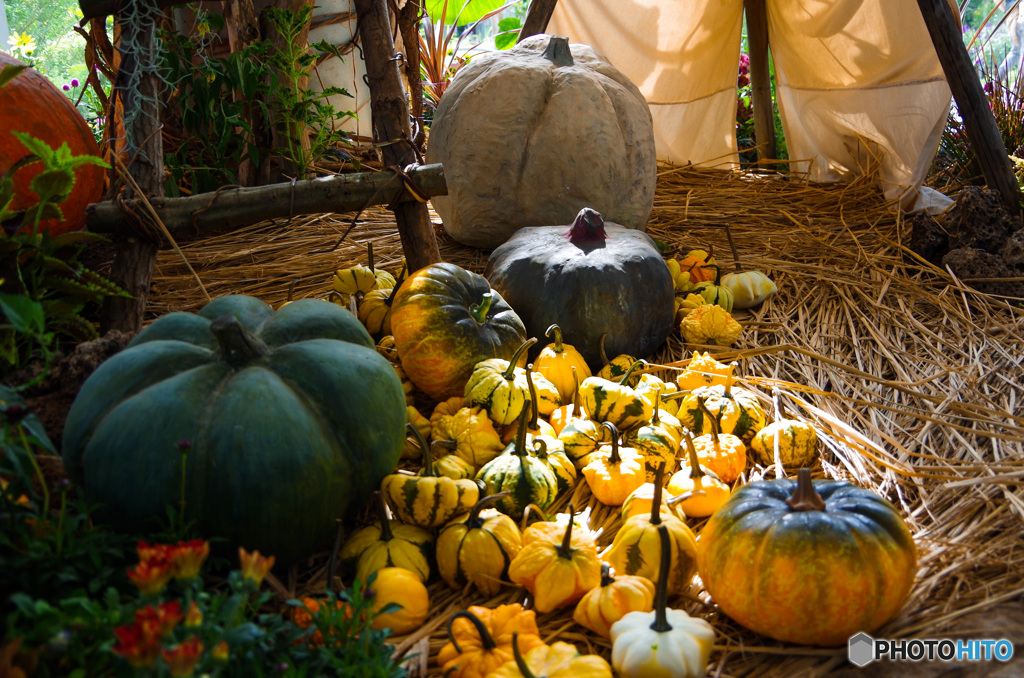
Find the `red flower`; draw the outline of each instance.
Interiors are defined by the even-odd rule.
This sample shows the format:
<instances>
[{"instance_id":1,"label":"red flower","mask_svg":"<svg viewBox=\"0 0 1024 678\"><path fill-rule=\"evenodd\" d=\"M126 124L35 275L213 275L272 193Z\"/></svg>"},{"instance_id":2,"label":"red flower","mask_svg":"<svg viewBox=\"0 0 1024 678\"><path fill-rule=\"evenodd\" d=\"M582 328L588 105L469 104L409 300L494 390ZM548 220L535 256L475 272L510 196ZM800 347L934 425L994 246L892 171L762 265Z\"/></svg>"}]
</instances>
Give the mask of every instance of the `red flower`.
<instances>
[{"instance_id":1,"label":"red flower","mask_svg":"<svg viewBox=\"0 0 1024 678\"><path fill-rule=\"evenodd\" d=\"M225 662L229 659L230 647L226 641L219 641L214 647L211 653L215 662Z\"/></svg>"},{"instance_id":2,"label":"red flower","mask_svg":"<svg viewBox=\"0 0 1024 678\"><path fill-rule=\"evenodd\" d=\"M199 638L193 636L171 649L162 651L162 655L170 670L171 676L175 678L188 678L192 676L202 654L203 646Z\"/></svg>"},{"instance_id":3,"label":"red flower","mask_svg":"<svg viewBox=\"0 0 1024 678\"><path fill-rule=\"evenodd\" d=\"M203 540L193 540L185 542L180 542L170 550L170 556L174 579L189 579L198 576L200 567L209 554L210 549L208 541Z\"/></svg>"},{"instance_id":4,"label":"red flower","mask_svg":"<svg viewBox=\"0 0 1024 678\"><path fill-rule=\"evenodd\" d=\"M116 641L112 651L124 659L135 668L140 669L152 668L160 652L159 636L153 633L153 629L137 623L116 627L113 631Z\"/></svg>"},{"instance_id":5,"label":"red flower","mask_svg":"<svg viewBox=\"0 0 1024 678\"><path fill-rule=\"evenodd\" d=\"M173 575L171 562L165 557L153 556L147 559L143 559L138 565L128 570L128 576L143 594L155 594L162 591Z\"/></svg>"},{"instance_id":6,"label":"red flower","mask_svg":"<svg viewBox=\"0 0 1024 678\"><path fill-rule=\"evenodd\" d=\"M147 606L136 611L134 617L136 624L148 629L158 637L163 637L167 635L181 622L184 617L178 601L173 601L161 604L157 607Z\"/></svg>"}]
</instances>

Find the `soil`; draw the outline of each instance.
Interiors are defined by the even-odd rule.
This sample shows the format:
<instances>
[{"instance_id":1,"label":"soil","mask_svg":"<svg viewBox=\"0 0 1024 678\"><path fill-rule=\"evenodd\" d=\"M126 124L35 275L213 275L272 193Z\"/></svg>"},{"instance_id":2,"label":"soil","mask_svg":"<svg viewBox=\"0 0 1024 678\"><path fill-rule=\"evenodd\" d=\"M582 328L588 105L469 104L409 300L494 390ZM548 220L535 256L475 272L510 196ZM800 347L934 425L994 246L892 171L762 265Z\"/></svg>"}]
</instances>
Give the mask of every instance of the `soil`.
<instances>
[{"instance_id":1,"label":"soil","mask_svg":"<svg viewBox=\"0 0 1024 678\"><path fill-rule=\"evenodd\" d=\"M948 267L959 278L981 292L992 295L1024 298L1024 281L999 280L1024 277L1024 225L1019 215L1010 215L997 191L982 187L967 187L960 192L954 206L946 213L937 217L925 214L914 215L908 219L911 226L909 246L928 261L943 268Z\"/></svg>"}]
</instances>

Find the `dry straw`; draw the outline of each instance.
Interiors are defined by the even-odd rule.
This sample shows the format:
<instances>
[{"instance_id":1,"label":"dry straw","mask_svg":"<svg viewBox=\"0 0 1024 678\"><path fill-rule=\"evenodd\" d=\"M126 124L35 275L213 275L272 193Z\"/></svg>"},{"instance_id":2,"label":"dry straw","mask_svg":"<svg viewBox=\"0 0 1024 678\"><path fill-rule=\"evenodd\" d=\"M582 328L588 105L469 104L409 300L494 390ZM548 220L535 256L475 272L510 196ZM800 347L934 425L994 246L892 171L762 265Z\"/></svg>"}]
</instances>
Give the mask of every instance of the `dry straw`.
<instances>
[{"instance_id":1,"label":"dry straw","mask_svg":"<svg viewBox=\"0 0 1024 678\"><path fill-rule=\"evenodd\" d=\"M874 635L881 637L1004 636L1022 642L1021 626L985 630L972 620L998 616L1003 606L1019 607L1024 595L1024 560L1020 537L1024 520L1024 391L1024 315L1017 300L980 294L948 272L925 262L904 246L907 227L868 178L845 184L817 185L792 174L763 176L662 166L648 234L678 250L711 246L726 268L733 264L725 228L728 223L745 268L767 271L780 291L755 311L736 313L746 327L739 344L717 357L737 360L741 379L769 402L773 387L779 389L789 415L816 423L825 448L814 476L846 479L879 492L902 509L919 549L918 580L901 614ZM345 230L352 215L320 215L279 223L266 223L181 247L211 294L244 293L259 296L276 306L288 297L327 296L332 269L364 260L365 242L373 241L378 265L394 271L400 266L401 248L390 212L367 211L347 241L331 253L309 254L332 245ZM673 602L712 620L718 634L711 675L821 675L845 662L845 650L785 646L747 631L717 612L697 583ZM434 614L424 630L397 641L400 652L436 654L444 642L443 621L464 605L518 600L522 591L512 588L491 601L435 583L431 589ZM201 308L204 298L174 252L161 252L150 308L153 314ZM608 644L572 623L570 609L540 617L544 638L576 641L582 650L608 653ZM582 482L570 498L575 506L592 507L592 527L604 527L600 543L607 546L620 522L617 512L597 505ZM652 360L661 376L673 376L693 354L675 334ZM443 259L482 273L487 253L459 246L437 229ZM312 568L299 587L323 586L325 567ZM775 476L775 471L754 466L744 480Z\"/></svg>"}]
</instances>

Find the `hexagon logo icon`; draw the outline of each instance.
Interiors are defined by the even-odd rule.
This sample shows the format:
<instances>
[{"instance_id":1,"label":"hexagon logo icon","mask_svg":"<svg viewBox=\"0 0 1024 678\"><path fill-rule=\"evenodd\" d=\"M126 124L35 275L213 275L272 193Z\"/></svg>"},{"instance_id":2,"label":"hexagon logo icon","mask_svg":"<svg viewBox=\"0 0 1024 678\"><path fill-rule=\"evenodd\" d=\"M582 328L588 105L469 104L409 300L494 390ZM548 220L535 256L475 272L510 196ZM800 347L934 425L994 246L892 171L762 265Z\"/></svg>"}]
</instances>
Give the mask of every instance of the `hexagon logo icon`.
<instances>
[{"instance_id":1,"label":"hexagon logo icon","mask_svg":"<svg viewBox=\"0 0 1024 678\"><path fill-rule=\"evenodd\" d=\"M874 639L862 631L849 638L848 651L848 658L851 663L858 667L862 667L874 660Z\"/></svg>"}]
</instances>

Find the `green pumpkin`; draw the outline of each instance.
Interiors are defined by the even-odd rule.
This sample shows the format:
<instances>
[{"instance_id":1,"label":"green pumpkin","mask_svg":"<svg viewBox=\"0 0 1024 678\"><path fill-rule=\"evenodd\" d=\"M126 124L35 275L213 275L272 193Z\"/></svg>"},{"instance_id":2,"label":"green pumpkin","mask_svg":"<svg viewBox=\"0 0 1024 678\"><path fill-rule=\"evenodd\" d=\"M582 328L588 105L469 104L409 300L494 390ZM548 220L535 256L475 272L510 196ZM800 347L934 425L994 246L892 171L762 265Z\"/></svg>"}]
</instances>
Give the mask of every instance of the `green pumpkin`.
<instances>
[{"instance_id":1,"label":"green pumpkin","mask_svg":"<svg viewBox=\"0 0 1024 678\"><path fill-rule=\"evenodd\" d=\"M527 400L527 404L520 416L516 438L503 452L482 467L475 478L484 482L486 494L510 493L501 498L495 506L499 510L517 520L521 518L527 506L533 503L542 510L549 507L556 499L558 492L558 479L549 464L535 455L527 448L526 437L527 414L531 401Z\"/></svg>"},{"instance_id":2,"label":"green pumpkin","mask_svg":"<svg viewBox=\"0 0 1024 678\"><path fill-rule=\"evenodd\" d=\"M287 564L329 545L336 530L335 520L362 506L398 461L405 439L405 400L400 379L353 314L326 301L298 299L276 312L257 298L239 295L217 298L195 314L177 312L163 316L137 335L125 350L103 363L83 385L69 412L63 435L63 460L71 479L84 488L87 500L99 506L95 517L125 531L145 532L179 505L184 484L185 519L194 522L200 535L225 538L229 546L257 549ZM178 441L188 441L190 448L183 459Z\"/></svg>"}]
</instances>

